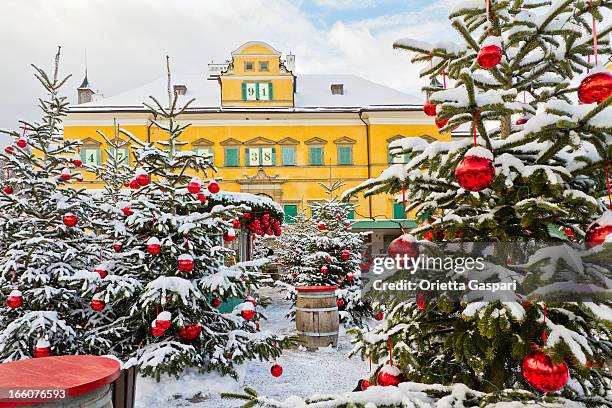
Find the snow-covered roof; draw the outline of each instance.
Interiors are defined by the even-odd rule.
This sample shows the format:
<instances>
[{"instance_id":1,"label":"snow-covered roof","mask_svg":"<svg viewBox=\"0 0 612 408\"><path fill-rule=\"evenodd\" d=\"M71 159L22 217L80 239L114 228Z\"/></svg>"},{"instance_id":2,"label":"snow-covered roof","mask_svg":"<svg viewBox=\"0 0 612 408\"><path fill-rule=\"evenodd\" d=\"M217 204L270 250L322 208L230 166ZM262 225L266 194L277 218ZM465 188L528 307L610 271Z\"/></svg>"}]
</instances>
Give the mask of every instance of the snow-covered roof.
<instances>
[{"instance_id":1,"label":"snow-covered roof","mask_svg":"<svg viewBox=\"0 0 612 408\"><path fill-rule=\"evenodd\" d=\"M422 101L417 97L354 75L297 75L297 90L295 94L295 108L276 108L272 107L260 108L223 108L223 110L277 110L281 111L320 110L394 109L421 109ZM144 110L142 102L150 102L149 96L154 96L161 103L167 102L167 77L163 76L153 81L128 91L102 99L70 107L71 112L89 112L113 110ZM195 100L190 106L190 110L221 110L220 86L217 80L210 80L203 74L172 75L172 83L176 85L185 85L187 89L186 94L180 97L184 102L194 98ZM333 95L331 91L331 84L343 84L344 93Z\"/></svg>"}]
</instances>

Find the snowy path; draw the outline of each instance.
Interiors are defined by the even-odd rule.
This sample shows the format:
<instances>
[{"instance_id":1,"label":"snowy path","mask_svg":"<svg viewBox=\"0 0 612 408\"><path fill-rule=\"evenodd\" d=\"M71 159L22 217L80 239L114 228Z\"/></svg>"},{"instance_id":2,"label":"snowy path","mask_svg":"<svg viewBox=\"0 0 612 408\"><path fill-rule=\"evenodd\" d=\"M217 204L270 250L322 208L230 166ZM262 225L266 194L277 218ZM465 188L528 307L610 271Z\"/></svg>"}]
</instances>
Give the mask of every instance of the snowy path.
<instances>
[{"instance_id":1,"label":"snowy path","mask_svg":"<svg viewBox=\"0 0 612 408\"><path fill-rule=\"evenodd\" d=\"M252 361L241 367L241 382L236 382L230 378L211 375L188 374L179 380L164 378L160 384L150 379L138 378L136 408L196 407L221 408L232 408L240 406L240 401L221 400L219 392L241 391L244 386L252 387L260 394L283 399L292 395L307 396L316 393L334 393L354 390L358 380L368 373L368 363L355 356L348 360L348 354L352 348L348 337L341 328L338 348L321 349L316 352L296 350L288 350L277 360L283 366L284 372L281 377L275 378L270 375L271 362ZM263 312L269 320L262 322L262 328L291 335L295 328L294 323L285 318L291 302L285 301L276 289L262 288L261 293L272 298L272 304Z\"/></svg>"}]
</instances>

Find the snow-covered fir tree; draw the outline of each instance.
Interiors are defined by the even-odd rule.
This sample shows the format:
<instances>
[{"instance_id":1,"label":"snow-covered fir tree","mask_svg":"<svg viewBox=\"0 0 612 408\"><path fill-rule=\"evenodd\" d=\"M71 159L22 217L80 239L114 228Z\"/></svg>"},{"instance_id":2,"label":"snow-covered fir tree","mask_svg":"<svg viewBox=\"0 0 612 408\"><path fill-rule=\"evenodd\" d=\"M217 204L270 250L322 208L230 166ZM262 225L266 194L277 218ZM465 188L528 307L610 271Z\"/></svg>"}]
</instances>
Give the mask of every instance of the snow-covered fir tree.
<instances>
[{"instance_id":1,"label":"snow-covered fir tree","mask_svg":"<svg viewBox=\"0 0 612 408\"><path fill-rule=\"evenodd\" d=\"M84 190L71 187L71 183L80 175L80 157L76 154L80 142L64 140L62 133L62 121L67 112L68 100L59 94L60 88L68 78L59 76L59 50L51 75L34 65L36 76L47 94L39 103L43 114L41 121L21 123L22 131L0 130L14 140L1 154L7 176L0 192L0 289L3 298L0 307L0 362L56 354L74 354L83 352L79 329L94 316L88 302L61 279L86 272L98 257L97 239L91 232L92 225L89 219L91 200Z\"/></svg>"},{"instance_id":2,"label":"snow-covered fir tree","mask_svg":"<svg viewBox=\"0 0 612 408\"><path fill-rule=\"evenodd\" d=\"M341 202L335 195L342 184L337 181L329 185L322 184L331 198L313 204L311 208L311 217L307 218L303 213L294 218L293 223L286 226L284 234L278 239L274 258L280 265L283 275L278 284L287 289L287 298L296 301L296 286L336 286L337 303L340 313L340 320L348 326L361 325L364 318L371 316L372 312L369 304L361 298L361 263L366 233L358 233L351 231L352 224L348 217L353 206ZM295 310L289 315L294 316Z\"/></svg>"},{"instance_id":3,"label":"snow-covered fir tree","mask_svg":"<svg viewBox=\"0 0 612 408\"><path fill-rule=\"evenodd\" d=\"M100 342L100 353L112 354L139 367L142 373L160 378L161 374L177 375L189 367L236 376L235 367L246 360L254 358L267 359L277 357L290 340L270 333L259 331L257 321L262 316L247 298L247 290L255 288L260 262L246 262L229 265L225 261L235 253L223 243L234 238L233 220L239 215L250 210L249 206L212 204L208 198L217 196L220 186L211 176L215 172L209 158L188 150L181 151L181 136L188 124L181 124L177 119L192 102L180 103L178 94L172 91L171 75L168 67L168 104L163 103L152 97L153 105L146 105L155 116L154 125L163 131L167 137L146 143L122 128L118 131L132 143L136 167L130 184L130 200L117 203L117 209L106 211L108 225L113 226L112 237L105 242L118 244L117 250L104 264L106 270L102 274L93 270L77 274L71 280L75 287L82 288L82 298L98 300L99 312L114 319L109 324L92 327L89 339L100 333L112 341ZM229 313L221 313L218 306L231 296L246 300ZM108 203L112 203L117 189L105 189ZM112 165L98 175L107 174Z\"/></svg>"},{"instance_id":4,"label":"snow-covered fir tree","mask_svg":"<svg viewBox=\"0 0 612 408\"><path fill-rule=\"evenodd\" d=\"M611 212L599 216L609 204L605 189L611 149L612 114L611 75L596 63L606 61L610 53L609 36L612 26L599 27L598 61L593 40L593 23L603 21L602 12L612 7L611 1L582 1L468 0L453 4L449 20L464 44L432 43L410 39L399 39L394 46L416 54L412 61L425 64L421 76L444 76L449 89L425 88L429 96L424 108L444 132L465 124L474 131L474 139L429 142L419 137L401 139L391 144L390 154L408 154L412 159L406 164L394 164L377 177L346 193L347 198L362 191L368 195L406 191L407 211L414 212L421 225L410 232L418 237L432 230L432 240L458 243L473 241L544 245L527 259L498 261L502 253L493 252L486 260L491 279L513 276L531 296L523 297L513 291L505 301L487 299L483 293L466 292L461 303L430 294L424 299L395 302L379 327L356 331L354 352L375 363L368 381L372 386L361 392L274 401L267 397L242 395L243 400L267 406L386 407L460 407L612 406L610 363L612 356L612 304L609 299L612 255ZM571 302L551 299L551 289L585 282L593 292L594 301L582 301L577 292ZM536 352L543 356L540 383L528 375L534 367L526 357ZM400 248L406 253L437 247L433 244L417 244L407 233Z\"/></svg>"}]
</instances>

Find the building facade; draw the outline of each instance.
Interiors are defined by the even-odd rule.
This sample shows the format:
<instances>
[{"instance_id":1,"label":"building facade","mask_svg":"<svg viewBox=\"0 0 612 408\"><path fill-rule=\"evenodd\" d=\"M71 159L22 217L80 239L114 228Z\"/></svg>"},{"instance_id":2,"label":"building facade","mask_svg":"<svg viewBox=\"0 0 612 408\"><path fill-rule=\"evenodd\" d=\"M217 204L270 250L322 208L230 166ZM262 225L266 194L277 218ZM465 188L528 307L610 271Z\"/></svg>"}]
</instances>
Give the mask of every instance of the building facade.
<instances>
[{"instance_id":1,"label":"building facade","mask_svg":"<svg viewBox=\"0 0 612 408\"><path fill-rule=\"evenodd\" d=\"M249 42L236 49L226 63L209 65L209 75L172 75L172 86L183 102L195 99L182 117L182 122L192 124L183 132L182 141L188 143L181 149L192 149L211 155L218 170L216 177L223 189L267 195L282 206L288 218L326 196L320 184L342 179L347 189L377 175L391 163L387 148L391 141L404 137L425 135L447 141L450 135L440 135L432 119L422 112L422 104L416 98L398 91L352 75L300 75L296 73L295 56L291 54L282 59L281 54L268 44L260 42ZM112 136L114 123L142 139L154 142L165 138L164 132L152 123L152 116L143 105L152 95L161 101L167 101L167 80L165 76L148 84L108 98L100 98L95 94L86 78L78 90L80 103L72 107L65 123L65 138L82 140L81 154L86 163L99 163L105 160L104 143L97 130ZM369 199L358 198L355 202L356 229L375 229L374 240L386 241L399 234L398 223L388 220L405 220L401 204L396 204L392 196ZM90 174L84 174L83 187L100 188L101 184ZM133 160L127 139L124 155L126 161Z\"/></svg>"}]
</instances>

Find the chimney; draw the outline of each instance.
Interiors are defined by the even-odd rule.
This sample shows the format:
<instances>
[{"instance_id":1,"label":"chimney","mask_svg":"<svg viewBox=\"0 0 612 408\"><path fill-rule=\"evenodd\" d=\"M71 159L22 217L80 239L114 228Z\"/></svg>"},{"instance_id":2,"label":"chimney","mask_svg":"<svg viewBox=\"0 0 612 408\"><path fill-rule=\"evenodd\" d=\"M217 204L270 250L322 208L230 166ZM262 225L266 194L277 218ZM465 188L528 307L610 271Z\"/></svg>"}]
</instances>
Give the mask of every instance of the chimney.
<instances>
[{"instance_id":1,"label":"chimney","mask_svg":"<svg viewBox=\"0 0 612 408\"><path fill-rule=\"evenodd\" d=\"M344 93L343 84L331 84L331 91L332 95L343 95Z\"/></svg>"},{"instance_id":2,"label":"chimney","mask_svg":"<svg viewBox=\"0 0 612 408\"><path fill-rule=\"evenodd\" d=\"M86 69L84 78L81 84L77 89L78 97L78 104L86 103L91 102L94 98L95 93L88 81L87 73L87 69Z\"/></svg>"},{"instance_id":3,"label":"chimney","mask_svg":"<svg viewBox=\"0 0 612 408\"><path fill-rule=\"evenodd\" d=\"M174 92L175 94L180 95L185 95L187 90L187 87L184 85L175 85L173 86Z\"/></svg>"},{"instance_id":4,"label":"chimney","mask_svg":"<svg viewBox=\"0 0 612 408\"><path fill-rule=\"evenodd\" d=\"M290 53L286 56L286 59L285 64L287 69L294 74L295 74L295 55L294 55L291 53Z\"/></svg>"}]
</instances>

